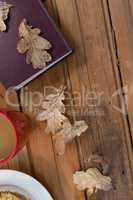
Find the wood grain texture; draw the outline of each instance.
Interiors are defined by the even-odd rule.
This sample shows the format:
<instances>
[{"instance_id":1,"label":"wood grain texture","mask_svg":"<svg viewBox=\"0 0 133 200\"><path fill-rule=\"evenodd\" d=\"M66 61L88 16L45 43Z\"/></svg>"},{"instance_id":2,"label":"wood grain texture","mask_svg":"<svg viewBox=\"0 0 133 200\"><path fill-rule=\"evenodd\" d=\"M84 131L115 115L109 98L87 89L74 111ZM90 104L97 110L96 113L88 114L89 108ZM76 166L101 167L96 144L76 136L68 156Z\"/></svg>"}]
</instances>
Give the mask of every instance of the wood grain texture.
<instances>
[{"instance_id":1,"label":"wood grain texture","mask_svg":"<svg viewBox=\"0 0 133 200\"><path fill-rule=\"evenodd\" d=\"M34 176L44 184L49 190L52 194L55 199L63 200L62 199L62 198L65 200L70 199L74 200L75 199L84 199L84 193L80 192L77 191L72 181L72 176L75 171L80 169L79 164L78 156L76 146L73 142L73 144L68 150L65 155L60 157L56 155L55 150L53 145L53 141L51 137L45 134L45 125L41 125L37 127L32 136L29 145L29 151L30 159L33 169ZM39 91L43 94L45 87L49 86L52 87L60 87L60 85L65 85L65 78L64 74L63 65L65 64L59 64L59 65L56 69L51 70L46 74L33 82L29 85L28 89L30 92L35 91ZM49 10L49 6L53 10L55 5L54 6L53 2L48 2L47 7L48 11ZM23 111L24 109L25 113L28 108L23 107ZM55 16L57 17L56 14L55 12Z\"/></svg>"},{"instance_id":2,"label":"wood grain texture","mask_svg":"<svg viewBox=\"0 0 133 200\"><path fill-rule=\"evenodd\" d=\"M27 91L31 93L37 91L43 93L46 86L58 87L62 85L67 85L67 93L69 97L66 102L67 114L72 121L83 119L87 121L89 128L80 139L77 139L69 145L64 156L57 156L55 150L52 137L45 134L45 124L38 124L33 129L30 140L27 146L7 167L26 172L37 178L40 182L46 186L56 200L88 200L85 193L77 191L72 181L72 175L75 171L87 169L87 160L92 153L98 153L104 156L110 163L110 172L113 182L113 187L112 191L105 193L99 192L96 198L99 200L125 200L133 198L133 158L132 154L133 149L131 136L133 115L132 102L132 58L133 47L132 30L132 18L133 6L131 0L85 0L81 1L75 0L46 0L45 5L51 15L74 50L74 54L63 62L25 87L25 92ZM125 114L127 108L125 103L126 97L122 87L127 85L130 87L129 108L128 106L129 115ZM21 104L22 112L30 113L32 106L24 105L24 98ZM35 103L36 101L36 96L32 96ZM28 103L31 100L29 95Z\"/></svg>"},{"instance_id":3,"label":"wood grain texture","mask_svg":"<svg viewBox=\"0 0 133 200\"><path fill-rule=\"evenodd\" d=\"M131 131L132 133L133 125L133 118L132 105L133 107L132 100L133 94L132 83L133 61L132 53L133 49L133 41L132 34L133 30L132 23L133 8L133 4L131 0L126 1L122 1L120 0L116 1L112 1L108 0L108 6L110 14L110 18L114 32L114 36L116 41L116 52L117 56L118 68L121 78L121 84L123 88L127 86L127 91L124 92L125 98L128 96L128 115L130 123ZM119 13L118 11L119 8Z\"/></svg>"},{"instance_id":4,"label":"wood grain texture","mask_svg":"<svg viewBox=\"0 0 133 200\"><path fill-rule=\"evenodd\" d=\"M112 98L116 91L120 89L119 83L120 79L115 69L117 62L115 51L116 50L110 47L115 45L109 37L109 30L108 26L112 26L107 22L109 16L105 15L105 9L108 13L108 10L104 2L95 0L85 1L70 1L68 0L61 4L61 0L58 0L57 3L59 11L60 23L65 31L66 38L69 35L70 40L73 44L75 49L75 53L72 58L70 58L67 64L68 68L67 67L72 93L74 94L75 90L82 94L83 88L86 94L93 92L92 96L96 94L101 96L100 104L94 105L96 100L94 96L92 98L94 102L92 102L93 106L88 106L90 102L89 96L86 104L76 106L78 102L74 102L75 104L74 108L77 112L77 118L83 118L87 120L90 125L90 128L86 135L83 136L80 141L80 146L81 158L84 168L84 161L87 160L90 154L98 152L111 161L111 171L114 182L115 188L110 194L101 194L101 199L105 198L106 199L121 199L121 196L125 196L129 195L130 199L129 185L132 185L132 169L131 165L132 159L132 148L127 125L125 122L124 116L113 107L121 108L120 99L123 96L117 95L116 97ZM130 183L125 185L123 182ZM65 28L66 26L68 31L67 33Z\"/></svg>"}]
</instances>

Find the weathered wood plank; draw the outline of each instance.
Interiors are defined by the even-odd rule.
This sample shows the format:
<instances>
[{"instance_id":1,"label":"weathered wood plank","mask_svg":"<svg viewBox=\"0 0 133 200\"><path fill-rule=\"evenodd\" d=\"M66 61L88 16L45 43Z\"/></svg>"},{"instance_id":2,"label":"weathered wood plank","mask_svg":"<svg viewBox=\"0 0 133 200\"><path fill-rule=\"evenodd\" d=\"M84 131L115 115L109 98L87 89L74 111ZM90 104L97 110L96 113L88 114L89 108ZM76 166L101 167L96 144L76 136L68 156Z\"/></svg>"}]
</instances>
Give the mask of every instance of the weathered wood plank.
<instances>
[{"instance_id":1,"label":"weathered wood plank","mask_svg":"<svg viewBox=\"0 0 133 200\"><path fill-rule=\"evenodd\" d=\"M128 90L125 95L129 97L128 100L128 113L131 129L131 133L133 137L132 131L133 129L133 111L132 113L133 107L132 101L133 93L132 84L133 64L133 58L132 54L133 50L133 39L132 35L133 31L132 23L133 7L133 2L129 0L125 1L117 0L119 1L111 0L113 1L108 1L108 4L111 17L112 27L114 31L114 36L117 43L116 48L117 57L119 66L118 66L120 74L121 74L121 83L123 87L127 87Z\"/></svg>"},{"instance_id":2,"label":"weathered wood plank","mask_svg":"<svg viewBox=\"0 0 133 200\"><path fill-rule=\"evenodd\" d=\"M77 192L72 182L72 174L73 174L75 170L79 169L79 163L77 155L76 149L74 145L66 152L65 156L57 156L56 154L51 136L46 134L45 131L45 125L42 123L37 125L36 129L33 131L28 147L30 158L32 165L33 171L33 175L45 185L53 195L55 198L61 200L62 198L67 200L68 199L84 199L82 193ZM46 76L43 76L38 79L28 86L28 90L31 92L32 91L37 91L42 93L43 95L43 87L51 86L54 87L58 87L63 84L64 84L63 79L63 74L62 72L63 66L61 66L56 69L50 70L52 71L47 72ZM23 106L23 111L26 112L28 111L28 108ZM35 83L35 88L34 86Z\"/></svg>"},{"instance_id":3,"label":"weathered wood plank","mask_svg":"<svg viewBox=\"0 0 133 200\"><path fill-rule=\"evenodd\" d=\"M133 47L133 41L132 34L133 30L132 26L132 22L133 6L132 1L123 1L117 0L119 1L108 1L108 8L110 16L110 22L112 26L113 35L115 43L114 47L117 59L117 64L116 68L121 78L120 81L121 86L123 89L123 96L127 102L128 104L126 105L127 109L126 122L128 124L129 134L127 134L131 137L126 137L127 146L129 146L129 143L131 143L133 148L132 138L133 136L132 132L133 130L133 122L132 124L133 116L133 111L132 113L133 107L132 99L133 95L132 83L133 63L132 53ZM133 168L132 163L132 149L129 149L128 153L129 157L130 165L129 171L132 171ZM133 181L131 181L130 189L131 188L132 188Z\"/></svg>"},{"instance_id":4,"label":"weathered wood plank","mask_svg":"<svg viewBox=\"0 0 133 200\"><path fill-rule=\"evenodd\" d=\"M77 113L76 118L80 119L84 117L90 125L88 134L84 135L80 141L81 160L85 161L91 153L99 153L103 154L105 158L109 159L111 163L111 173L113 180L115 189L109 193L102 194L101 199L124 199L131 198L132 176L132 149L128 127L122 114L115 109L112 103L119 108L121 108L120 102L123 101L122 96L117 96L112 99L112 95L120 88L118 81L120 82L120 78L117 71L113 69L117 66L117 61L115 51L116 50L109 46L114 46L114 41L110 39L108 34L111 30L111 24L106 24L110 14L105 15L105 10L108 14L108 8L106 11L102 1L98 0L82 1L74 1L67 0L64 2L58 0L56 1L60 18L60 23L65 35L68 37L75 48L75 53L68 63L67 73L69 74L70 89L74 96L75 91L81 94L84 88L85 90L85 94L90 94L86 102L77 106L78 100L74 101L74 109ZM95 105L95 103L98 103L95 94L100 98L100 104ZM116 60L112 60L112 56L114 56ZM84 161L82 167L84 167L85 163ZM89 106L89 103L93 105Z\"/></svg>"},{"instance_id":5,"label":"weathered wood plank","mask_svg":"<svg viewBox=\"0 0 133 200\"><path fill-rule=\"evenodd\" d=\"M110 193L98 193L98 199L117 200L121 200L132 199L133 194L132 190L133 184L133 177L132 146L127 118L119 110L125 101L124 97L121 90L122 86L128 85L131 90L128 109L130 123L132 131L132 121L133 117L132 106L132 65L133 61L132 54L133 43L132 34L132 2L119 0L86 0L82 1L72 0L50 0L45 3L49 11L76 52L63 63L58 66L36 80L29 84L28 89L31 92L38 91L43 92L43 87L48 85L58 87L62 84L68 85L67 91L73 99L68 101L69 105L67 108L68 115L72 120L79 119L84 119L89 123L89 128L86 134L69 145L64 156L58 157L55 152L51 136L45 135L45 128L44 124L38 124L36 129L34 129L27 149L25 148L7 167L23 171L33 175L45 185L57 200L76 200L85 199L84 193L78 192L72 182L72 174L77 170L87 168L86 162L91 153L97 153L102 154L105 158L111 162L111 166L110 171L113 181L114 188ZM27 112L30 107L23 106L23 111ZM115 95L117 90L121 91L119 96Z\"/></svg>"},{"instance_id":6,"label":"weathered wood plank","mask_svg":"<svg viewBox=\"0 0 133 200\"><path fill-rule=\"evenodd\" d=\"M42 124L37 126L37 127L33 132L31 139L28 146L28 151L30 156L30 160L32 164L33 175L45 185L57 200L62 200L62 198L65 200L72 199L70 200L80 199L84 200L84 193L78 192L75 187L72 181L72 176L75 171L80 169L79 164L78 156L76 146L74 143L68 149L64 156L57 156L54 147L52 137L45 134L45 125ZM37 91L41 92L43 94L45 87L49 86L56 87L60 87L61 85L65 85L64 75L63 68L63 64L59 64L57 68L57 66L53 69L48 72L44 75L40 77L36 80L29 84L28 89L30 92ZM55 6L52 2L48 1L46 5L48 10L52 9L55 18L57 19L56 13ZM27 112L30 107L23 106L23 111Z\"/></svg>"},{"instance_id":7,"label":"weathered wood plank","mask_svg":"<svg viewBox=\"0 0 133 200\"><path fill-rule=\"evenodd\" d=\"M56 165L54 157L53 146L51 138L51 136L46 135L44 131L45 129L45 125L41 124L41 125L36 124L32 131L31 137L28 146L28 153L30 158L30 162L32 167L32 175L48 188L55 198L59 198L59 195L63 195L62 194L60 187L60 183L58 180L58 176L56 168ZM29 113L32 113L32 108L34 108L32 105L35 101L33 96L31 101L30 99L30 95L35 91L39 92L43 94L43 86L41 81L41 77L38 77L40 78L32 82L29 86L25 88L25 92L29 92L28 95L28 103L26 106L25 103L24 103L26 99L21 99L21 104L24 112L30 114L31 119L32 121L32 115Z\"/></svg>"}]
</instances>

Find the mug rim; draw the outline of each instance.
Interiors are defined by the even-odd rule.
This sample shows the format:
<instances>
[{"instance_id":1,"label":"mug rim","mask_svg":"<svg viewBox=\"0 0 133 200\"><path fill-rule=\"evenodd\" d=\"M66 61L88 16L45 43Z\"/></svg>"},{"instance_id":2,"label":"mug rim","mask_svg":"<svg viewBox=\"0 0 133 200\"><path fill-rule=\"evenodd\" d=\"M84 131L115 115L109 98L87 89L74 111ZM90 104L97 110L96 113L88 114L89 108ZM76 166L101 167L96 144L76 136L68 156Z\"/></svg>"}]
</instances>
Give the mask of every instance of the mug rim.
<instances>
[{"instance_id":1,"label":"mug rim","mask_svg":"<svg viewBox=\"0 0 133 200\"><path fill-rule=\"evenodd\" d=\"M10 124L12 127L14 131L13 132L15 136L15 143L14 147L13 147L11 152L6 158L2 160L0 158L0 165L3 164L1 165L5 164L11 160L12 160L12 159L15 155L17 151L18 140L18 136L16 128L9 116L5 115L7 114L1 111L0 112L0 116L1 116L7 120Z\"/></svg>"}]
</instances>

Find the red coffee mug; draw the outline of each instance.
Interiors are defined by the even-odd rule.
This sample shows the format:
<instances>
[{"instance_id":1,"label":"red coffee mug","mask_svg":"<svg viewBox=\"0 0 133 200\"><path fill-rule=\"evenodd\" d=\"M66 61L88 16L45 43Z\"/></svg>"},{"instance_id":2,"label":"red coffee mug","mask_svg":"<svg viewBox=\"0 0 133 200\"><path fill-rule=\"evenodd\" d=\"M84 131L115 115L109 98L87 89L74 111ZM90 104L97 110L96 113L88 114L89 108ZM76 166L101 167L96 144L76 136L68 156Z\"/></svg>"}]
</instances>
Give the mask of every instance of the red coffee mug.
<instances>
[{"instance_id":1,"label":"red coffee mug","mask_svg":"<svg viewBox=\"0 0 133 200\"><path fill-rule=\"evenodd\" d=\"M14 134L15 138L15 144L12 150L8 156L4 159L0 160L0 166L1 166L9 162L24 146L28 140L30 132L30 123L28 117L23 114L24 113L13 111L9 111L4 109L0 109L0 117L4 119L8 123L9 123L12 128L13 132L11 133Z\"/></svg>"}]
</instances>

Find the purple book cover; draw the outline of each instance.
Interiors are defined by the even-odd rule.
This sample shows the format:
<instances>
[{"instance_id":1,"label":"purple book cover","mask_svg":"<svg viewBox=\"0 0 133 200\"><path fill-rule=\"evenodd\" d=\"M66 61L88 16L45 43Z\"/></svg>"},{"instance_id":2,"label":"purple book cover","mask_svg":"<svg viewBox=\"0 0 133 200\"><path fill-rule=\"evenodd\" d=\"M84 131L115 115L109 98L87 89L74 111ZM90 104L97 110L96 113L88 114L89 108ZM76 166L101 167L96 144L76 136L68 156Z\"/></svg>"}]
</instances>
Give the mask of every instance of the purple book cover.
<instances>
[{"instance_id":1,"label":"purple book cover","mask_svg":"<svg viewBox=\"0 0 133 200\"><path fill-rule=\"evenodd\" d=\"M14 87L17 89L19 89L34 79L60 61L73 52L57 28L49 15L48 15L41 2L41 0L6 0L6 2L12 4L13 6L10 11L9 18L6 23L7 23L7 31L0 33L0 81L7 87ZM26 65L26 59L25 55L19 54L17 50L18 34L18 29L21 22L23 18L26 18L30 25L34 27L40 28L42 32L42 36L49 40L52 45L52 49L49 51L52 56L52 62L48 63L46 68L40 69L33 69L32 65Z\"/></svg>"}]
</instances>

